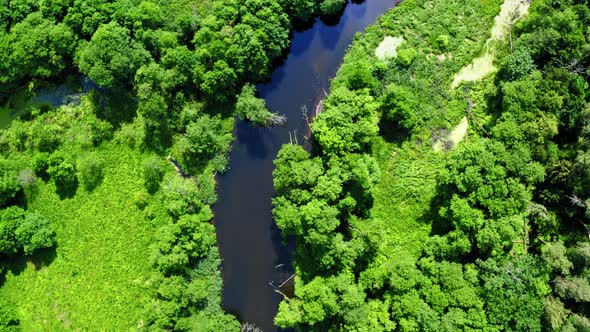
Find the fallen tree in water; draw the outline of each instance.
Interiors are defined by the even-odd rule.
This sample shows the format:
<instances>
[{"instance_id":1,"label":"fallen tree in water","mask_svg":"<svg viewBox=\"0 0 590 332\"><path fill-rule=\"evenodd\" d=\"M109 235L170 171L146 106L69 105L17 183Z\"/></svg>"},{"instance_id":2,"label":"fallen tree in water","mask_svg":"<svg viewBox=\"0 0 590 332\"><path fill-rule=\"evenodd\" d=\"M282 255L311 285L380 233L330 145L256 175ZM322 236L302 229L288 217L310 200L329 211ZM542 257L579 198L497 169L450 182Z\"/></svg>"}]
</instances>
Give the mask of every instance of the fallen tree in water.
<instances>
[{"instance_id":1,"label":"fallen tree in water","mask_svg":"<svg viewBox=\"0 0 590 332\"><path fill-rule=\"evenodd\" d=\"M256 88L251 84L246 84L243 88L241 93L237 97L236 108L236 112L240 118L244 119L258 125L267 127L280 126L286 125L287 121L287 117L270 111L266 108L264 100L255 96Z\"/></svg>"}]
</instances>

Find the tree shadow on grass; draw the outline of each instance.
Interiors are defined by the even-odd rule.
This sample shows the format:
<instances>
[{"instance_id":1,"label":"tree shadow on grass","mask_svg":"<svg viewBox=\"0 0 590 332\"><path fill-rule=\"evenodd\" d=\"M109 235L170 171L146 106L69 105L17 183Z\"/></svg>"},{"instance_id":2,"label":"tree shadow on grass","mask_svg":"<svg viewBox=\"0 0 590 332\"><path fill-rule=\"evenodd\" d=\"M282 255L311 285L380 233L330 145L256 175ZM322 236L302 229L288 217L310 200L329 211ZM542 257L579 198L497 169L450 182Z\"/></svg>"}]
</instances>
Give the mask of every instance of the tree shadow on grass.
<instances>
[{"instance_id":1,"label":"tree shadow on grass","mask_svg":"<svg viewBox=\"0 0 590 332\"><path fill-rule=\"evenodd\" d=\"M25 256L22 252L8 258L3 258L0 264L4 264L5 270L0 275L0 285L1 287L5 280L5 273L9 271L16 276L20 275L26 268L29 262L33 264L35 271L39 271L41 269L50 265L55 259L57 255L56 250L56 246L40 249L34 252L32 256Z\"/></svg>"},{"instance_id":2,"label":"tree shadow on grass","mask_svg":"<svg viewBox=\"0 0 590 332\"><path fill-rule=\"evenodd\" d=\"M438 235L442 235L446 234L452 230L452 225L447 219L443 218L440 214L440 210L443 206L447 206L450 200L451 196L450 190L444 185L439 184L436 188L436 194L431 201L429 209L423 214L417 220L422 223L427 223L431 225L431 229L430 236Z\"/></svg>"},{"instance_id":3,"label":"tree shadow on grass","mask_svg":"<svg viewBox=\"0 0 590 332\"><path fill-rule=\"evenodd\" d=\"M69 198L73 198L76 194L77 190L79 186L79 182L76 178L72 183L56 183L56 192L60 198L60 200L63 200Z\"/></svg>"},{"instance_id":4,"label":"tree shadow on grass","mask_svg":"<svg viewBox=\"0 0 590 332\"><path fill-rule=\"evenodd\" d=\"M400 146L411 134L410 130L402 127L394 121L388 119L382 114L379 123L379 134L386 142L391 143L395 143Z\"/></svg>"}]
</instances>

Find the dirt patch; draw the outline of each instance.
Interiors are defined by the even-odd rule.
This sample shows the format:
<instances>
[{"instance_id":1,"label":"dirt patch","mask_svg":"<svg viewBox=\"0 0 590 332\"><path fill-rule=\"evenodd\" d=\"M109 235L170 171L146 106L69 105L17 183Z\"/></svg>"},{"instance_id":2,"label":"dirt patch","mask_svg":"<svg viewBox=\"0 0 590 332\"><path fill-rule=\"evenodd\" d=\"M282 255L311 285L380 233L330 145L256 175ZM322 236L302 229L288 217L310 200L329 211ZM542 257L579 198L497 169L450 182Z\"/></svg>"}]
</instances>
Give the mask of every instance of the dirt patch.
<instances>
[{"instance_id":1,"label":"dirt patch","mask_svg":"<svg viewBox=\"0 0 590 332\"><path fill-rule=\"evenodd\" d=\"M508 37L511 25L512 25L527 14L530 2L526 0L505 0L501 7L500 13L495 17L490 38L486 41L486 45L490 45L493 40L502 40ZM493 52L487 46L485 53L481 56L473 60L472 63L464 67L456 74L451 86L452 89L456 87L463 81L477 81L497 70L493 64L494 56Z\"/></svg>"},{"instance_id":2,"label":"dirt patch","mask_svg":"<svg viewBox=\"0 0 590 332\"><path fill-rule=\"evenodd\" d=\"M381 60L384 60L397 57L397 49L405 40L401 37L396 37L386 36L376 49L375 52L376 57Z\"/></svg>"},{"instance_id":3,"label":"dirt patch","mask_svg":"<svg viewBox=\"0 0 590 332\"><path fill-rule=\"evenodd\" d=\"M466 136L469 125L467 117L464 117L458 125L445 137L435 143L433 147L434 151L440 151L447 150L455 146L462 141L463 141Z\"/></svg>"},{"instance_id":4,"label":"dirt patch","mask_svg":"<svg viewBox=\"0 0 590 332\"><path fill-rule=\"evenodd\" d=\"M461 82L466 81L475 81L479 80L495 71L497 69L493 64L494 57L488 51L485 54L475 59L474 59L472 63L464 67L456 74L454 79L451 85L451 89L457 87Z\"/></svg>"}]
</instances>

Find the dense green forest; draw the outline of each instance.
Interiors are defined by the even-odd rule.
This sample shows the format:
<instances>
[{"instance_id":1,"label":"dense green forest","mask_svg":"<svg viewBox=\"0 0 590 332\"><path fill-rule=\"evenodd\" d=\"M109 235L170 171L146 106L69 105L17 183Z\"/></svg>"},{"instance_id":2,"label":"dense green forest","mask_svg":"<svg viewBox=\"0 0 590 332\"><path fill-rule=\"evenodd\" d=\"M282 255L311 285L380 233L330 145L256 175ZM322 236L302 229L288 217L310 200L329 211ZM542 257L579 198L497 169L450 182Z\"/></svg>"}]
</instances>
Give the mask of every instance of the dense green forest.
<instances>
[{"instance_id":1,"label":"dense green forest","mask_svg":"<svg viewBox=\"0 0 590 332\"><path fill-rule=\"evenodd\" d=\"M311 124L313 143L310 152L293 143L284 146L275 160L273 214L285 236L295 236L296 293L282 302L275 320L278 326L317 331L590 331L590 6L587 0L436 0L405 0L353 43L324 103L323 111ZM91 0L0 0L0 331L89 330L157 330L238 331L241 323L221 309L221 272L211 206L216 201L215 174L225 171L236 116L260 126L281 125L285 118L266 109L253 84L265 80L289 47L292 31L309 23L316 15L331 19L341 14L347 0ZM402 41L391 57L381 57L375 52L389 36ZM40 97L47 91L69 91L57 104ZM498 38L496 15L508 14ZM484 68L484 62L491 70L474 79L471 71ZM516 7L506 12L503 6L512 2Z\"/></svg>"},{"instance_id":2,"label":"dense green forest","mask_svg":"<svg viewBox=\"0 0 590 332\"><path fill-rule=\"evenodd\" d=\"M307 25L317 14L329 19L339 15L346 4L346 0L205 0L201 1L79 0L0 0L0 235L0 330L125 330L132 329L220 331L240 329L237 319L223 312L220 305L221 286L220 264L210 206L216 200L214 175L226 169L235 115L265 127L285 122L285 118L267 111L252 85L267 78L273 66L288 48L292 29ZM40 98L45 92L67 90L67 96L56 103Z\"/></svg>"},{"instance_id":3,"label":"dense green forest","mask_svg":"<svg viewBox=\"0 0 590 332\"><path fill-rule=\"evenodd\" d=\"M310 152L295 144L284 145L275 162L274 182L277 192L272 213L285 235L297 237L295 257L296 279L295 296L283 300L275 320L278 326L320 331L590 331L590 169L589 165L590 101L590 6L586 0L535 0L530 3L514 1L499 35L495 16L501 13L501 0L405 0L355 41L333 83L322 112L312 123L313 146ZM391 57L378 57L375 51L387 37L404 39ZM461 79L468 70L484 70L483 61L491 58L491 73L475 79ZM463 123L467 123L467 131L455 138Z\"/></svg>"}]
</instances>

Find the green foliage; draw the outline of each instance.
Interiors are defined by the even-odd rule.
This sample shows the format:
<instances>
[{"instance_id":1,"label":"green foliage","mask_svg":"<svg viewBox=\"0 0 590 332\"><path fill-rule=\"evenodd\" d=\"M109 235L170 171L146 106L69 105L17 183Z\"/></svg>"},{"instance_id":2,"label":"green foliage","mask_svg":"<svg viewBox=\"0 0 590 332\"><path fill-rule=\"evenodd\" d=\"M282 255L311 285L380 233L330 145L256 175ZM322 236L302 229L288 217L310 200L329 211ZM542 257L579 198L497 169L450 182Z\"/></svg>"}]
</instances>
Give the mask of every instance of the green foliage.
<instances>
[{"instance_id":1,"label":"green foliage","mask_svg":"<svg viewBox=\"0 0 590 332\"><path fill-rule=\"evenodd\" d=\"M144 160L143 167L144 185L148 192L154 194L160 187L160 182L162 181L164 173L164 168L163 168L160 160L156 157L152 157Z\"/></svg>"},{"instance_id":2,"label":"green foliage","mask_svg":"<svg viewBox=\"0 0 590 332\"><path fill-rule=\"evenodd\" d=\"M19 248L19 244L16 235L16 231L24 219L24 209L14 206L1 210L0 211L0 253L4 255L11 255L17 252Z\"/></svg>"},{"instance_id":3,"label":"green foliage","mask_svg":"<svg viewBox=\"0 0 590 332\"><path fill-rule=\"evenodd\" d=\"M0 182L0 207L4 206L14 199L17 194L20 190L20 185L17 176L16 172L5 170L1 173Z\"/></svg>"},{"instance_id":4,"label":"green foliage","mask_svg":"<svg viewBox=\"0 0 590 332\"><path fill-rule=\"evenodd\" d=\"M69 195L76 190L78 182L77 175L76 166L72 163L59 157L58 157L53 160L50 160L50 165L47 171L48 175L54 180L56 187L60 195Z\"/></svg>"},{"instance_id":5,"label":"green foliage","mask_svg":"<svg viewBox=\"0 0 590 332\"><path fill-rule=\"evenodd\" d=\"M320 4L320 10L322 15L328 17L333 17L337 15L343 11L347 3L346 0L322 0Z\"/></svg>"},{"instance_id":6,"label":"green foliage","mask_svg":"<svg viewBox=\"0 0 590 332\"><path fill-rule=\"evenodd\" d=\"M545 318L549 325L552 330L558 330L563 324L567 316L567 312L562 302L550 296L544 300L545 312Z\"/></svg>"},{"instance_id":7,"label":"green foliage","mask_svg":"<svg viewBox=\"0 0 590 332\"><path fill-rule=\"evenodd\" d=\"M256 88L251 84L246 84L243 88L241 92L237 97L236 108L236 112L240 117L260 126L268 126L273 115L266 107L264 100L255 96Z\"/></svg>"},{"instance_id":8,"label":"green foliage","mask_svg":"<svg viewBox=\"0 0 590 332\"><path fill-rule=\"evenodd\" d=\"M420 126L423 122L416 111L419 109L419 101L416 100L411 90L405 87L393 84L388 86L383 98L382 106L385 115L390 120L401 125L403 127L408 129Z\"/></svg>"},{"instance_id":9,"label":"green foliage","mask_svg":"<svg viewBox=\"0 0 590 332\"><path fill-rule=\"evenodd\" d=\"M104 166L102 161L94 154L90 153L86 155L79 158L77 165L78 174L78 178L86 190L91 191L95 189L101 182L104 176L103 171Z\"/></svg>"},{"instance_id":10,"label":"green foliage","mask_svg":"<svg viewBox=\"0 0 590 332\"><path fill-rule=\"evenodd\" d=\"M26 212L20 207L13 206L0 211L0 253L6 255L12 255L21 250L27 255L32 255L36 250L51 247L55 245L55 233L47 220L40 214L33 212Z\"/></svg>"},{"instance_id":11,"label":"green foliage","mask_svg":"<svg viewBox=\"0 0 590 332\"><path fill-rule=\"evenodd\" d=\"M415 48L409 47L411 48L405 48L397 52L397 60L402 66L409 67L414 59L418 54L418 50L417 52Z\"/></svg>"},{"instance_id":12,"label":"green foliage","mask_svg":"<svg viewBox=\"0 0 590 332\"><path fill-rule=\"evenodd\" d=\"M314 145L311 154L290 144L283 147L275 160L273 214L284 235L295 235L298 244L295 256L297 275L295 296L281 303L275 323L303 330L437 331L474 330L538 331L551 330L571 331L588 329L588 254L586 238L589 173L588 79L585 70L589 34L584 32L590 12L584 4L543 1L531 4L530 15L511 29L511 40L494 44L500 71L483 81L466 83L456 89L450 88L454 75L482 52L489 28L499 9L499 2L447 1L406 1L383 17L378 27L372 27L351 47L326 99L325 110L313 122ZM465 116L469 125L464 141L445 153L433 151L427 142L439 140ZM373 70L374 50L385 36L405 36L406 42L395 61L378 62ZM361 291L353 306L347 307L329 282L351 272L355 277L351 285ZM354 179L354 170L362 169L351 161L363 159L370 152L378 162L374 167L366 166L365 180Z\"/></svg>"},{"instance_id":13,"label":"green foliage","mask_svg":"<svg viewBox=\"0 0 590 332\"><path fill-rule=\"evenodd\" d=\"M0 45L3 45L0 52L1 63L0 68L0 82L4 84L22 81L26 78L46 78L58 75L65 69L67 60L72 58L77 39L70 27L62 23L56 23L43 17L43 15L39 12L29 14L24 20L16 20L9 33L0 33Z\"/></svg>"},{"instance_id":14,"label":"green foliage","mask_svg":"<svg viewBox=\"0 0 590 332\"><path fill-rule=\"evenodd\" d=\"M218 166L218 170L223 170L225 163L226 153L232 140L231 134L224 130L222 121L219 116L214 117L204 114L187 125L185 134L177 138L172 150L172 155L188 170L192 172L202 169L206 161L217 158L222 160Z\"/></svg>"},{"instance_id":15,"label":"green foliage","mask_svg":"<svg viewBox=\"0 0 590 332\"><path fill-rule=\"evenodd\" d=\"M36 330L40 325L49 330L62 330L65 324L55 317L55 307L42 305L50 296L52 303L58 300L60 313L66 313L72 328L99 330L105 328L119 330L137 326L142 318L142 308L148 297L146 282L153 270L149 263L150 246L153 242L159 223L145 217L149 214L158 216L167 214L159 194L154 197L148 196L149 206L142 212L133 202L134 193L143 189L142 162L151 156L123 145L105 142L93 151L97 159L103 160L103 182L92 191L78 190L74 196L64 200L58 196L53 182L37 181L36 193L28 198L24 221L28 213L39 214L45 218L32 218L26 228L21 230L21 235L30 241L29 246L40 246L47 238L44 232L42 219L47 220L55 235L55 249L34 251L30 257L15 257L13 263L3 264L7 271L0 292L0 297L17 307L21 330ZM70 149L57 152L80 156L87 154L85 150ZM34 263L23 265L22 261L30 261ZM37 235L32 234L36 230L42 231ZM71 295L85 293L83 297ZM50 159L61 159L54 156Z\"/></svg>"},{"instance_id":16,"label":"green foliage","mask_svg":"<svg viewBox=\"0 0 590 332\"><path fill-rule=\"evenodd\" d=\"M504 79L508 81L513 81L526 76L534 70L535 66L532 58L528 50L524 48L519 48L505 58L502 64L501 69L501 74Z\"/></svg>"},{"instance_id":17,"label":"green foliage","mask_svg":"<svg viewBox=\"0 0 590 332\"><path fill-rule=\"evenodd\" d=\"M565 299L572 299L577 302L590 302L590 283L588 279L584 277L579 277L558 277L554 280L555 288L556 293Z\"/></svg>"},{"instance_id":18,"label":"green foliage","mask_svg":"<svg viewBox=\"0 0 590 332\"><path fill-rule=\"evenodd\" d=\"M494 324L500 328L511 331L541 331L541 317L544 311L543 298L549 293L548 276L545 270L538 260L530 256L521 256L505 262L490 260L480 263L482 271L481 276L483 281L482 296L486 302L486 309L490 323Z\"/></svg>"},{"instance_id":19,"label":"green foliage","mask_svg":"<svg viewBox=\"0 0 590 332\"><path fill-rule=\"evenodd\" d=\"M82 44L77 52L77 60L80 70L99 85L107 87L113 87L116 82L127 82L134 77L136 70L143 64L150 60L150 56L143 46L130 38L128 29L120 26L117 23L113 22L108 24L103 25L97 29L88 43Z\"/></svg>"},{"instance_id":20,"label":"green foliage","mask_svg":"<svg viewBox=\"0 0 590 332\"><path fill-rule=\"evenodd\" d=\"M367 88L372 90L377 85L377 81L373 75L372 67L368 60L364 59L354 61L350 61L344 64L339 71L339 75L345 83L347 87L351 90L359 90Z\"/></svg>"},{"instance_id":21,"label":"green foliage","mask_svg":"<svg viewBox=\"0 0 590 332\"><path fill-rule=\"evenodd\" d=\"M569 275L573 265L570 261L566 255L566 248L562 241L552 244L548 244L542 248L542 257L548 266L552 269L564 275Z\"/></svg>"},{"instance_id":22,"label":"green foliage","mask_svg":"<svg viewBox=\"0 0 590 332\"><path fill-rule=\"evenodd\" d=\"M213 216L209 208L205 208L197 214L187 214L180 217L176 222L166 225L159 230L157 246L153 257L154 265L166 276L177 273L189 273L188 269L195 264L196 260L204 256L208 253L211 246L215 244L214 228L212 224L207 223Z\"/></svg>"},{"instance_id":23,"label":"green foliage","mask_svg":"<svg viewBox=\"0 0 590 332\"><path fill-rule=\"evenodd\" d=\"M149 203L149 198L148 194L143 191L139 191L134 193L134 197L133 197L135 205L141 210L144 210L145 208Z\"/></svg>"},{"instance_id":24,"label":"green foliage","mask_svg":"<svg viewBox=\"0 0 590 332\"><path fill-rule=\"evenodd\" d=\"M31 212L26 214L23 221L15 231L15 235L19 244L23 248L25 255L32 255L36 250L51 247L55 245L55 233L52 229L48 221L40 214Z\"/></svg>"},{"instance_id":25,"label":"green foliage","mask_svg":"<svg viewBox=\"0 0 590 332\"><path fill-rule=\"evenodd\" d=\"M229 112L217 112L222 104L231 104L244 83L265 80L272 64L288 46L292 20L307 21L318 9L318 1L291 2L268 0L186 2L53 0L44 2L14 1L0 6L0 63L0 82L5 96L20 86L32 95L46 86L61 83L66 76L86 76L99 86L79 103L53 110L50 106L28 114L0 135L0 147L3 157L13 159L18 166L9 169L10 174L2 184L2 205L21 203L34 211L41 210L57 227L58 255L43 251L33 257L43 272L26 269L20 276L9 275L0 293L16 300L24 329L62 329L61 323L45 310L56 306L30 306L34 302L41 303L40 294L47 294L60 303L59 316L74 328L93 329L99 321L103 328L119 330L134 326L183 330L237 330L240 324L231 316L223 313L220 304L221 281L218 254L214 248L215 238L206 205L216 201L214 173L225 169L234 121ZM141 235L152 233L162 225L161 254L174 262L176 251L183 249L189 263L163 276L157 266L145 266L147 247L153 240ZM29 254L49 244L51 236L42 218L27 211L19 235L26 244L22 249ZM255 120L265 125L284 123L284 118L267 111ZM176 176L167 171L160 157L169 154L179 161ZM153 301L154 307L145 321L138 321L138 303ZM156 150L158 157L145 158L142 149ZM184 113L195 105L200 105L198 115ZM74 299L67 294L86 293L86 299ZM19 292L30 293L31 301L18 297ZM124 242L129 234L134 234L134 243ZM147 278L151 271L160 274L160 278ZM44 181L36 181L28 166ZM142 296L148 287L150 300ZM76 190L78 181L86 190ZM164 177L163 191L157 190ZM110 142L113 133L118 144ZM24 187L26 195L17 194ZM13 106L11 97L6 108ZM46 266L53 258L57 263ZM92 290L104 291L102 296ZM44 273L42 280L35 276Z\"/></svg>"},{"instance_id":26,"label":"green foliage","mask_svg":"<svg viewBox=\"0 0 590 332\"><path fill-rule=\"evenodd\" d=\"M16 309L12 306L6 303L2 303L0 306L0 329L3 331L19 331L18 324L19 326L19 321Z\"/></svg>"},{"instance_id":27,"label":"green foliage","mask_svg":"<svg viewBox=\"0 0 590 332\"><path fill-rule=\"evenodd\" d=\"M378 104L370 94L368 90L361 90L356 93L351 91L344 87L340 87L333 90L329 98L325 100L324 110L315 120L312 127L313 128L314 136L321 147L325 150L327 154L334 155L345 154L345 153L366 151L369 143L373 137L375 137L378 131L378 115L376 111Z\"/></svg>"}]
</instances>

